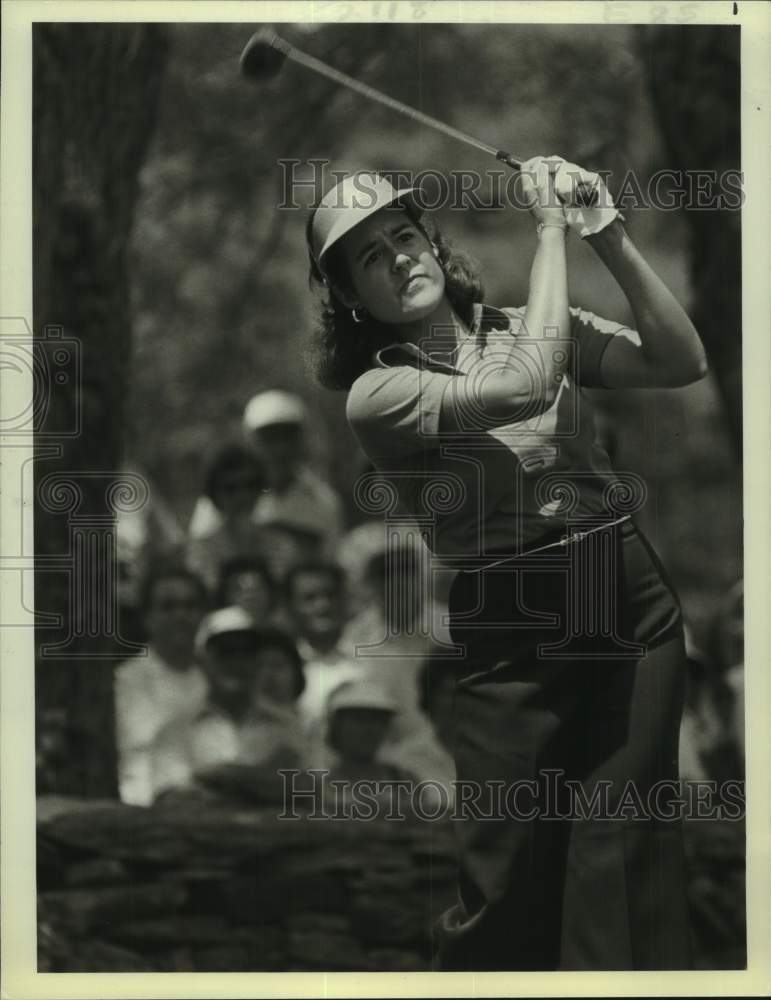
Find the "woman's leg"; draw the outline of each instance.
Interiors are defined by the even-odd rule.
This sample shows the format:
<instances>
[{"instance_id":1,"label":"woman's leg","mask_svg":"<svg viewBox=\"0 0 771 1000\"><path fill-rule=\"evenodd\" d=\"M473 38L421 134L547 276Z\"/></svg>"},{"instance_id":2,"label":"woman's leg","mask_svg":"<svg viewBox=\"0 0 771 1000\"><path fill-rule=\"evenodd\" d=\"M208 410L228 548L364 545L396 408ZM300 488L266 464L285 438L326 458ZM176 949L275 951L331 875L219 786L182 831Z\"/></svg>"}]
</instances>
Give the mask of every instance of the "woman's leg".
<instances>
[{"instance_id":1,"label":"woman's leg","mask_svg":"<svg viewBox=\"0 0 771 1000\"><path fill-rule=\"evenodd\" d=\"M481 603L478 580L462 574L450 597L450 612L481 608L475 620L452 632L456 641L466 641L473 652L456 694L456 761L459 780L473 782L483 791L496 781L508 788L522 782L538 782L540 818L524 818L533 801L524 786L513 809L505 808L493 819L478 817L468 807L457 827L461 854L460 903L439 922L440 961L444 969L687 968L690 962L681 830L678 822L614 823L607 820L565 822L543 815L545 774L551 768L577 781L587 803L602 782L610 783L609 806L618 805L630 779L644 799L656 781L677 779L677 746L685 676L679 608L650 547L634 533L624 541L622 562L616 564L616 591L624 640L651 644L642 659L547 659L538 653L539 642L554 642L554 633L532 629L510 633L475 631L488 622L510 621L518 587L514 575L487 576ZM525 585L526 606L564 618L565 593L552 574L535 573ZM596 594L605 593L605 580L598 580ZM589 651L599 648L593 637L587 637Z\"/></svg>"},{"instance_id":2,"label":"woman's leg","mask_svg":"<svg viewBox=\"0 0 771 1000\"><path fill-rule=\"evenodd\" d=\"M437 929L440 965L443 970L556 970L560 956L561 907L569 823L557 819L531 818L532 810L545 811L543 788L537 786L542 772L565 761L564 724L573 714L580 701L575 664L555 661L516 666L510 662L457 684L455 700L455 755L458 780L456 799L456 826L460 855L460 902L440 919Z\"/></svg>"},{"instance_id":3,"label":"woman's leg","mask_svg":"<svg viewBox=\"0 0 771 1000\"><path fill-rule=\"evenodd\" d=\"M681 821L665 817L677 814L678 738L685 680L683 640L679 631L637 661L596 664L590 668L593 693L580 783L582 802L589 802L605 785L611 817L625 804L625 818L578 820L572 823L565 884L560 969L686 969L691 967L690 938Z\"/></svg>"}]
</instances>

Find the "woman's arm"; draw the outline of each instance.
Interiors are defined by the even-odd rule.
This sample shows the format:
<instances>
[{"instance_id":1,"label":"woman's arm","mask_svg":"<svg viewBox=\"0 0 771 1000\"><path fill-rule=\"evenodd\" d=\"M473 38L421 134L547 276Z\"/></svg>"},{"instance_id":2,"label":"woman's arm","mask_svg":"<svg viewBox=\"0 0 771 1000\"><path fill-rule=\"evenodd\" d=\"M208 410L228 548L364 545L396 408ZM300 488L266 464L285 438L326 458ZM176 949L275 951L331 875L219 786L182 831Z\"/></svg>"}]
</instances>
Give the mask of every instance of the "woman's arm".
<instances>
[{"instance_id":1,"label":"woman's arm","mask_svg":"<svg viewBox=\"0 0 771 1000\"><path fill-rule=\"evenodd\" d=\"M538 244L531 270L528 297L521 334L513 339L509 333L490 337L485 357L462 378L455 380L452 392L445 393L441 410L441 428L443 432L459 429L468 430L470 425L486 427L511 423L535 416L552 406L567 365L569 352L552 349L554 340L564 340L570 336L566 250L567 221L561 203L554 194L552 170L544 158L536 157L522 164L523 191L538 226Z\"/></svg>"},{"instance_id":2,"label":"woman's arm","mask_svg":"<svg viewBox=\"0 0 771 1000\"><path fill-rule=\"evenodd\" d=\"M594 235L588 236L587 240L612 274L625 294L633 312L640 343L636 344L626 337L616 336L611 339L602 356L601 375L603 384L610 388L636 387L645 388L683 386L703 378L707 372L706 354L698 334L679 302L638 251L620 221L616 220Z\"/></svg>"}]
</instances>

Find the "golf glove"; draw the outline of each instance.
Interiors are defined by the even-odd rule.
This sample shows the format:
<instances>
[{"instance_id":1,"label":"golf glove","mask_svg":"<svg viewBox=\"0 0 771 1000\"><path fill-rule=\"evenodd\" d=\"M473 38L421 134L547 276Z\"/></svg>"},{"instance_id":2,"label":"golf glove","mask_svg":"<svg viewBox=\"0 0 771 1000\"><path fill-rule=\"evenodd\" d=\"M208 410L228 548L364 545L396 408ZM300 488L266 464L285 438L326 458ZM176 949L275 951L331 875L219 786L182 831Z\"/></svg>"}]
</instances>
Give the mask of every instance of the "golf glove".
<instances>
[{"instance_id":1,"label":"golf glove","mask_svg":"<svg viewBox=\"0 0 771 1000\"><path fill-rule=\"evenodd\" d=\"M600 232L617 218L624 219L614 204L611 196L600 175L582 168L575 164L562 160L556 170L554 176L554 190L564 205L565 215L570 229L578 234L582 239ZM596 192L595 202L590 208L576 203L576 189L579 183Z\"/></svg>"}]
</instances>

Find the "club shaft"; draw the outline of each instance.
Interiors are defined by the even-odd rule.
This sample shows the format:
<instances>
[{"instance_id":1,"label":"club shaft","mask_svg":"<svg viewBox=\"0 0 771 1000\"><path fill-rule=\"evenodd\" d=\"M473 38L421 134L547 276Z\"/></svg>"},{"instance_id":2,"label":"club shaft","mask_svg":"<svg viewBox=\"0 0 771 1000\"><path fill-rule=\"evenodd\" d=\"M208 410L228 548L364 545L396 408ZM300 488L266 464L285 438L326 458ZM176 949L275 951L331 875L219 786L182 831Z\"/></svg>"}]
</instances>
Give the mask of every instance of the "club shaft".
<instances>
[{"instance_id":1,"label":"club shaft","mask_svg":"<svg viewBox=\"0 0 771 1000\"><path fill-rule=\"evenodd\" d=\"M499 152L496 148L477 139L470 135L397 100L331 67L325 63L293 47L288 45L283 50L288 58L325 77L340 85L352 90L371 100L375 101L426 126L486 153L497 156ZM523 161L514 154L506 153L506 162L515 169Z\"/></svg>"},{"instance_id":2,"label":"club shaft","mask_svg":"<svg viewBox=\"0 0 771 1000\"><path fill-rule=\"evenodd\" d=\"M289 59L326 78L390 109L445 135L495 157L515 170L520 170L523 159L515 154L500 150L468 134L387 95L332 67L320 60L296 48L275 35L272 44ZM594 186L580 183L576 191L578 203L587 206L594 205L598 197Z\"/></svg>"}]
</instances>

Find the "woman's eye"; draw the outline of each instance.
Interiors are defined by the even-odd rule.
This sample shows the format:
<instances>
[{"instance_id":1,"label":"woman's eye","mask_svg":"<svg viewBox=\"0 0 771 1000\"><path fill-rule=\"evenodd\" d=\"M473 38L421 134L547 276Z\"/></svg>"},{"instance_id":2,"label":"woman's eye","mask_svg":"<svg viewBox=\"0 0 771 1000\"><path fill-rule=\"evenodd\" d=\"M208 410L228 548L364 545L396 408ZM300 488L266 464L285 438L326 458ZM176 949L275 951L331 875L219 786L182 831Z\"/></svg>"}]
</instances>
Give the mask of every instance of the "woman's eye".
<instances>
[{"instance_id":1,"label":"woman's eye","mask_svg":"<svg viewBox=\"0 0 771 1000\"><path fill-rule=\"evenodd\" d=\"M406 232L399 235L399 242L406 242L410 241L414 238L414 234L410 232Z\"/></svg>"},{"instance_id":2,"label":"woman's eye","mask_svg":"<svg viewBox=\"0 0 771 1000\"><path fill-rule=\"evenodd\" d=\"M379 256L379 251L373 251L365 260L365 266L369 265L377 260Z\"/></svg>"}]
</instances>

